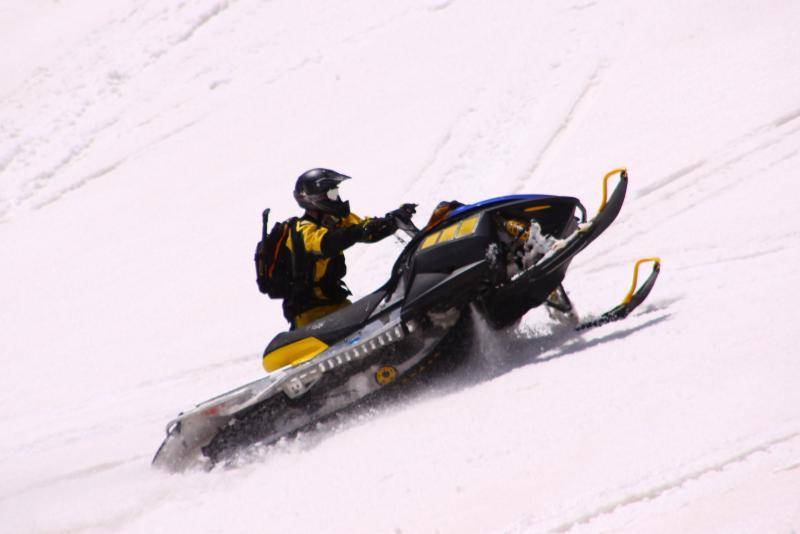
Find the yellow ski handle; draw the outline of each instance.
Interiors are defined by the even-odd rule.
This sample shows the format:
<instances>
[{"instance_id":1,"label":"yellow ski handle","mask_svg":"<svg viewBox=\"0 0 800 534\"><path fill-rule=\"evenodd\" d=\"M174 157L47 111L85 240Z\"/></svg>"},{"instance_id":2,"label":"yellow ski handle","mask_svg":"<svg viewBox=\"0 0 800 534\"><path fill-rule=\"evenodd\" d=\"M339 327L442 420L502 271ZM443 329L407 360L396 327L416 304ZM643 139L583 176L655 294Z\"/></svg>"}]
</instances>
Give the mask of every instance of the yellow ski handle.
<instances>
[{"instance_id":1,"label":"yellow ski handle","mask_svg":"<svg viewBox=\"0 0 800 534\"><path fill-rule=\"evenodd\" d=\"M638 274L640 265L644 263L651 262L655 263L653 268L660 267L661 261L660 257L652 257L650 258L644 258L637 261L634 268L634 273L633 278L632 285L630 290L622 302L623 306L624 305L628 304L631 300L636 290L638 283Z\"/></svg>"},{"instance_id":2,"label":"yellow ski handle","mask_svg":"<svg viewBox=\"0 0 800 534\"><path fill-rule=\"evenodd\" d=\"M619 173L623 179L627 179L627 168L622 167L613 170L609 172L604 176L603 181L603 197L601 205L598 212L602 212L606 206L608 193L608 182L611 177Z\"/></svg>"}]
</instances>

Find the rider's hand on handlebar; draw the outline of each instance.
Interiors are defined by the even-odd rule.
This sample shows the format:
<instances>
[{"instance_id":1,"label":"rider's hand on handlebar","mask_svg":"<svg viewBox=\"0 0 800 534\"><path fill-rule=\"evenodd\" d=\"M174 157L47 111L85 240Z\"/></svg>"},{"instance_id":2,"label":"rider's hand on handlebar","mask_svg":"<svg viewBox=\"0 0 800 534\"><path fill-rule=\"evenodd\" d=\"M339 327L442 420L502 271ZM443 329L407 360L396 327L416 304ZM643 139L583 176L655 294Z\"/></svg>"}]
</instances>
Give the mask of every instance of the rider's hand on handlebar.
<instances>
[{"instance_id":1,"label":"rider's hand on handlebar","mask_svg":"<svg viewBox=\"0 0 800 534\"><path fill-rule=\"evenodd\" d=\"M404 203L401 207L386 214L386 219L393 220L398 219L402 222L407 223L411 223L411 218L415 213L417 204L409 203Z\"/></svg>"}]
</instances>

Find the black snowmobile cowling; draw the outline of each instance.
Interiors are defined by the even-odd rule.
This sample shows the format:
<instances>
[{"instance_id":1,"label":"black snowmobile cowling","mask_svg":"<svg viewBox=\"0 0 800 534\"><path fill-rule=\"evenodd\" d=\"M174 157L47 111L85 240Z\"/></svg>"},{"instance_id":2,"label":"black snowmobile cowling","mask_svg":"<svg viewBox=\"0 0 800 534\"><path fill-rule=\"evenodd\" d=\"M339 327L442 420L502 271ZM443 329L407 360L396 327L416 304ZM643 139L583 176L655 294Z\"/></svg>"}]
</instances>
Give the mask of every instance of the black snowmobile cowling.
<instances>
[{"instance_id":1,"label":"black snowmobile cowling","mask_svg":"<svg viewBox=\"0 0 800 534\"><path fill-rule=\"evenodd\" d=\"M264 352L264 368L268 371L275 371L287 365L297 365L313 358L338 340L356 331L366 323L391 291L401 284L405 289L401 299L395 299L391 304L402 309L402 319L407 322L420 313L440 311L462 306L476 299L482 281L489 273L491 267L485 253L495 237L494 213L502 213L505 217L521 219L535 213L543 231L549 235L563 236L574 228L575 220L573 216L580 202L575 198L544 195L518 195L493 199L460 208L433 228L417 233L396 264L387 284L351 305L300 329L283 333L275 337ZM520 296L526 311L544 301L553 287L536 296L537 302L531 301L531 295ZM384 305L378 310L382 313L387 312L390 306ZM504 302L495 305L507 305L512 303Z\"/></svg>"},{"instance_id":2,"label":"black snowmobile cowling","mask_svg":"<svg viewBox=\"0 0 800 534\"><path fill-rule=\"evenodd\" d=\"M517 195L491 199L454 209L444 219L421 230L397 222L412 236L396 260L387 283L349 306L297 330L277 334L264 351L263 364L268 376L201 404L169 423L166 438L152 463L176 471L198 464L212 465L255 443L269 444L349 406L370 399L380 392L452 369L469 349L469 313L480 313L491 327L500 329L515 323L531 309L542 304L572 319L577 319L562 284L571 259L609 226L617 216L624 201L628 180L626 169L614 169L603 178L603 199L598 214L589 221L578 198L550 195ZM621 319L642 302L652 288L660 269L660 259L651 257L636 264L635 277L642 262L653 261L654 270L638 290L635 282L622 304L601 317L576 327L582 329ZM614 175L620 179L609 197L607 184Z\"/></svg>"}]
</instances>

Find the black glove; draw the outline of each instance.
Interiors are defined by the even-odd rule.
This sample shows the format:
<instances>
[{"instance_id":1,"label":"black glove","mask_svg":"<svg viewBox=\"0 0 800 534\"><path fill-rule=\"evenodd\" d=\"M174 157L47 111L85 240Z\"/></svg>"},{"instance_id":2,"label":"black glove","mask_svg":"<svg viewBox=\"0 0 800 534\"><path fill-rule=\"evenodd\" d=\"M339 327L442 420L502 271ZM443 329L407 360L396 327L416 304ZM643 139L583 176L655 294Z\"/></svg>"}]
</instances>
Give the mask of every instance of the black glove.
<instances>
[{"instance_id":1,"label":"black glove","mask_svg":"<svg viewBox=\"0 0 800 534\"><path fill-rule=\"evenodd\" d=\"M391 221L398 219L402 222L409 224L411 223L411 218L415 213L417 204L405 203L399 208L387 213L385 218Z\"/></svg>"}]
</instances>

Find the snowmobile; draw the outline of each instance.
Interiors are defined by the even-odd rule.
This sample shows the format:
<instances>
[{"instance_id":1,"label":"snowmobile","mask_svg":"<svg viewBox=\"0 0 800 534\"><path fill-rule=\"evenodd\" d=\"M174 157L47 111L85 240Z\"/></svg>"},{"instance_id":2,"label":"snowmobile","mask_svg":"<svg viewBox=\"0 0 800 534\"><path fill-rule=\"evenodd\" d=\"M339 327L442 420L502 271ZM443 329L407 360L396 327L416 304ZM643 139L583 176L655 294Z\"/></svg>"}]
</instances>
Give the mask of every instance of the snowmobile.
<instances>
[{"instance_id":1,"label":"snowmobile","mask_svg":"<svg viewBox=\"0 0 800 534\"><path fill-rule=\"evenodd\" d=\"M625 169L616 169L603 176L603 199L597 214L587 221L586 209L576 197L528 194L494 198L454 208L419 231L410 222L396 221L410 238L393 266L389 280L384 285L351 305L299 329L278 334L267 346L262 359L267 376L202 403L167 424L167 436L153 459L153 465L177 472L197 464L209 467L233 457L238 451L255 444L271 444L334 414L432 372L449 368L464 352L462 329L467 313L480 313L487 324L498 330L516 323L530 309L542 305L574 319L574 310L562 283L571 260L613 223L624 201L629 177ZM580 331L624 318L647 297L660 271L659 258L646 258L635 263L633 285L621 304L592 321L574 325ZM652 261L652 272L637 289L639 266ZM609 196L608 182L614 175L620 178Z\"/></svg>"}]
</instances>

